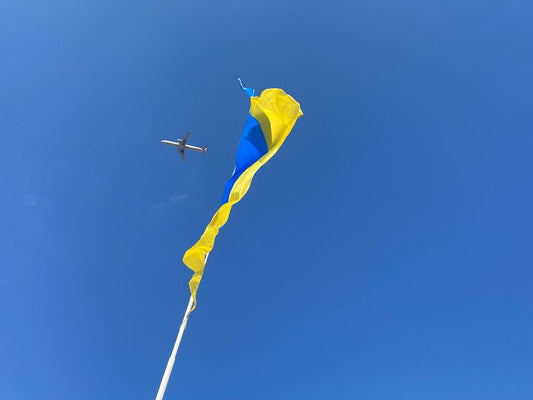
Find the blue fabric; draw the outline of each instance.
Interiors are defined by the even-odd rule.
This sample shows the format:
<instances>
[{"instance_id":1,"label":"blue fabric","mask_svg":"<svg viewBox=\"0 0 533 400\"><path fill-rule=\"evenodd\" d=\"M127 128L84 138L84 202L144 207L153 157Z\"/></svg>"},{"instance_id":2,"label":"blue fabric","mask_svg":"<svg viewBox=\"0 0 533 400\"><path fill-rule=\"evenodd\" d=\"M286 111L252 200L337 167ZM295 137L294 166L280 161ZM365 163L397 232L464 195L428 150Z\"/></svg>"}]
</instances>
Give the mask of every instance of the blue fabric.
<instances>
[{"instance_id":1,"label":"blue fabric","mask_svg":"<svg viewBox=\"0 0 533 400\"><path fill-rule=\"evenodd\" d=\"M222 200L222 205L228 201L231 190L235 182L245 170L267 153L268 150L266 141L260 125L256 119L250 115L249 115L240 140L237 152L235 168L231 177L226 184Z\"/></svg>"},{"instance_id":2,"label":"blue fabric","mask_svg":"<svg viewBox=\"0 0 533 400\"><path fill-rule=\"evenodd\" d=\"M255 96L255 90L251 88L246 88L244 87L240 78L238 78L239 83L242 89L246 92L249 97L251 97Z\"/></svg>"}]
</instances>

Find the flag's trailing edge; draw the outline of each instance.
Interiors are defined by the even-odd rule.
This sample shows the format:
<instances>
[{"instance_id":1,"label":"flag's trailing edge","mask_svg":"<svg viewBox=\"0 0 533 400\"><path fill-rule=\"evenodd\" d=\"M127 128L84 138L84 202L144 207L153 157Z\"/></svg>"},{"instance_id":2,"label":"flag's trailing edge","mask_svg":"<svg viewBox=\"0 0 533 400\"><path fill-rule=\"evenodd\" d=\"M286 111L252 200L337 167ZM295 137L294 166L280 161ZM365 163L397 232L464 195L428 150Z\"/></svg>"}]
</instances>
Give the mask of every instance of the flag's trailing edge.
<instances>
[{"instance_id":1,"label":"flag's trailing edge","mask_svg":"<svg viewBox=\"0 0 533 400\"><path fill-rule=\"evenodd\" d=\"M206 256L212 249L219 230L227 221L233 205L241 200L248 190L254 175L278 150L290 132L297 119L303 115L299 103L281 89L265 89L258 98L253 89L244 88L239 78L240 85L250 97L251 104L249 114L238 147L235 168L233 174L226 184L221 205L215 214L198 242L184 253L183 262L195 272L189 283L191 294L194 300L194 308L196 304L196 293L204 272Z\"/></svg>"}]
</instances>

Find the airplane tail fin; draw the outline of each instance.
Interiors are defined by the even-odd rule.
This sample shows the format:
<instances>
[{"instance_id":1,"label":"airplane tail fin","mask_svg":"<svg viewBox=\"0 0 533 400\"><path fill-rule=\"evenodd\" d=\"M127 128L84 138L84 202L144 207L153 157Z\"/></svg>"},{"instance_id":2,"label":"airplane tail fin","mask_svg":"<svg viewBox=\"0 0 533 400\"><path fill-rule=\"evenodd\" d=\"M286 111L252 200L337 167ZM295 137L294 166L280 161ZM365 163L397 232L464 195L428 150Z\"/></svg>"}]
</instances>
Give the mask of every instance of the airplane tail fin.
<instances>
[{"instance_id":1,"label":"airplane tail fin","mask_svg":"<svg viewBox=\"0 0 533 400\"><path fill-rule=\"evenodd\" d=\"M202 153L205 157L205 153L207 149L207 148L205 145L202 149Z\"/></svg>"}]
</instances>

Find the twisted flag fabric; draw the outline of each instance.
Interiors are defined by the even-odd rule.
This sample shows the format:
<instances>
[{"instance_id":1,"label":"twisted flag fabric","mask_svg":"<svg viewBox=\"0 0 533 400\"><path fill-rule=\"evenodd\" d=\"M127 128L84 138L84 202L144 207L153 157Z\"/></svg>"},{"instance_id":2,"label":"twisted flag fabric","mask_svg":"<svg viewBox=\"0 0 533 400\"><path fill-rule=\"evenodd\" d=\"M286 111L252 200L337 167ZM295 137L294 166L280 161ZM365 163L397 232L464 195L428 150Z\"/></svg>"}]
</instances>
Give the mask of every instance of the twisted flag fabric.
<instances>
[{"instance_id":1,"label":"twisted flag fabric","mask_svg":"<svg viewBox=\"0 0 533 400\"><path fill-rule=\"evenodd\" d=\"M250 97L251 104L249 114L238 147L235 168L231 177L226 184L221 205L206 228L199 241L184 253L183 261L194 273L189 283L191 294L194 300L193 310L196 306L196 294L205 269L205 263L207 255L212 249L220 228L226 223L233 205L241 200L249 189L253 176L278 150L290 132L297 119L303 115L299 103L281 89L274 88L264 90L258 98L253 89L243 88Z\"/></svg>"}]
</instances>

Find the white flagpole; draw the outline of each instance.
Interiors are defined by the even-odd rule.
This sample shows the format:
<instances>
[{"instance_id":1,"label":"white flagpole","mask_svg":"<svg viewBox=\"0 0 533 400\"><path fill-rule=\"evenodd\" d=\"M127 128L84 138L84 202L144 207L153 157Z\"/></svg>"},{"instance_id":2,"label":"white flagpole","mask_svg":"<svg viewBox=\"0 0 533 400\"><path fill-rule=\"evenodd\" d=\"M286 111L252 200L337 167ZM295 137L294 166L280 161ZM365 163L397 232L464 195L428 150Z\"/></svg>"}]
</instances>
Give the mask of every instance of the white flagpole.
<instances>
[{"instance_id":1,"label":"white flagpole","mask_svg":"<svg viewBox=\"0 0 533 400\"><path fill-rule=\"evenodd\" d=\"M172 352L167 364L164 374L162 378L158 392L156 396L156 400L162 400L167 386L170 375L172 371L178 349L184 332L186 327L187 323L194 301L193 297L191 295L181 324L179 330ZM209 253L207 253L205 259L204 263L206 264Z\"/></svg>"}]
</instances>

